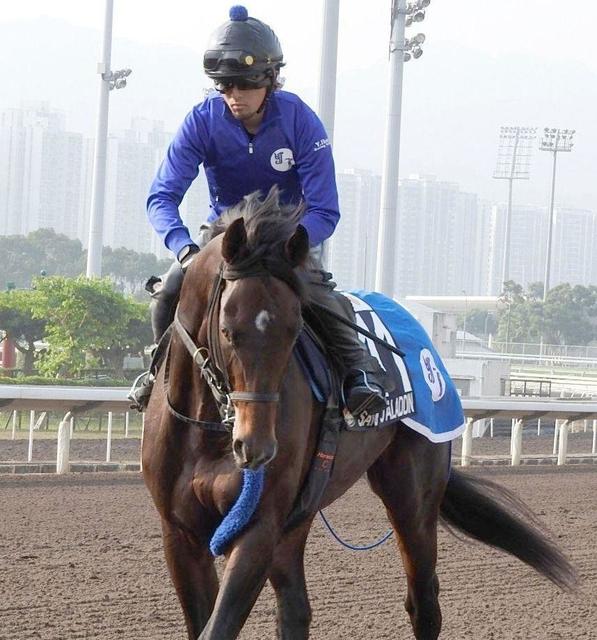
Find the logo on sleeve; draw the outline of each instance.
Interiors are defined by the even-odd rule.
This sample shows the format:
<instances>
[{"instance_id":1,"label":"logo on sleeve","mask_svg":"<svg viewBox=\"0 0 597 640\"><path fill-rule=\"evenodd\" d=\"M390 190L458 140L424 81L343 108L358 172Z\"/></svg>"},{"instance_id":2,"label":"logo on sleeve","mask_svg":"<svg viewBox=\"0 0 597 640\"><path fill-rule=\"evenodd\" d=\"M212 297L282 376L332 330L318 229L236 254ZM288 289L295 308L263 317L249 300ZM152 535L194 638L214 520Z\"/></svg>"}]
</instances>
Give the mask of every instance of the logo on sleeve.
<instances>
[{"instance_id":1,"label":"logo on sleeve","mask_svg":"<svg viewBox=\"0 0 597 640\"><path fill-rule=\"evenodd\" d=\"M280 148L272 153L270 160L271 166L276 170L282 172L288 171L293 167L295 163L292 150L288 148Z\"/></svg>"},{"instance_id":2,"label":"logo on sleeve","mask_svg":"<svg viewBox=\"0 0 597 640\"><path fill-rule=\"evenodd\" d=\"M318 151L324 148L331 146L331 141L330 143L329 138L323 138L323 139L316 141L314 147L314 151Z\"/></svg>"}]
</instances>

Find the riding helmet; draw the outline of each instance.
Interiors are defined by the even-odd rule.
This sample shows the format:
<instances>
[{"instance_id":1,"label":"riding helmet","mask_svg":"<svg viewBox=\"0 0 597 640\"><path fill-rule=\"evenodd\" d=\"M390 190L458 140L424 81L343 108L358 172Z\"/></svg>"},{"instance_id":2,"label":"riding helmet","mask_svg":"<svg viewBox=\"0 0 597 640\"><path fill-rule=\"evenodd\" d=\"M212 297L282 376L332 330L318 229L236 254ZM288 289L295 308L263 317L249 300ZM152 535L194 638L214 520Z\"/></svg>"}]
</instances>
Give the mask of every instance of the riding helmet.
<instances>
[{"instance_id":1,"label":"riding helmet","mask_svg":"<svg viewBox=\"0 0 597 640\"><path fill-rule=\"evenodd\" d=\"M273 83L281 66L283 66L283 52L277 36L269 26L257 19L248 16L247 8L236 4L230 10L229 15L230 19L213 32L204 55L204 70L207 76L215 80L226 77L242 78L255 82L266 80Z\"/></svg>"}]
</instances>

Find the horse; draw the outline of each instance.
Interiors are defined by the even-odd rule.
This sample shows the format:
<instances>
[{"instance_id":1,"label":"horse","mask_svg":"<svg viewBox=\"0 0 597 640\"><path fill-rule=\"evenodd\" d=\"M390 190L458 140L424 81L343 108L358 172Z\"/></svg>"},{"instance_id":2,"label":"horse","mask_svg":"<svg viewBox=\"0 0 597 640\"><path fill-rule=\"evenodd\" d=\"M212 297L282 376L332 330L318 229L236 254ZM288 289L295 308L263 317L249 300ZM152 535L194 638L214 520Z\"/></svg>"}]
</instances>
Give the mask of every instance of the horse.
<instances>
[{"instance_id":1,"label":"horse","mask_svg":"<svg viewBox=\"0 0 597 640\"><path fill-rule=\"evenodd\" d=\"M237 638L267 579L275 591L277 637L284 640L307 640L312 615L305 584L304 549L316 510L290 528L285 525L309 471L325 406L315 399L292 351L303 324L303 311L310 305L303 277L309 258L308 237L300 224L301 209L281 204L274 190L264 198L252 193L216 223L211 241L198 253L185 275L166 361L160 368L145 417L142 457L143 476L161 519L165 559L181 605L189 640L232 640ZM436 573L438 523L516 556L563 589L575 589L576 573L560 550L548 538L529 509L513 494L491 482L450 469L450 442L435 444L398 421L389 427L363 432L341 431L331 474L318 508L329 506L366 473L371 489L382 500L398 542L408 585L405 604L416 640L435 640L440 634L439 582ZM220 584L209 547L211 536L241 491L243 471L264 469L261 499L247 527L225 548L225 566ZM229 388L225 418L216 399L221 388L205 375L205 362L216 356L207 349L216 350Z\"/></svg>"}]
</instances>

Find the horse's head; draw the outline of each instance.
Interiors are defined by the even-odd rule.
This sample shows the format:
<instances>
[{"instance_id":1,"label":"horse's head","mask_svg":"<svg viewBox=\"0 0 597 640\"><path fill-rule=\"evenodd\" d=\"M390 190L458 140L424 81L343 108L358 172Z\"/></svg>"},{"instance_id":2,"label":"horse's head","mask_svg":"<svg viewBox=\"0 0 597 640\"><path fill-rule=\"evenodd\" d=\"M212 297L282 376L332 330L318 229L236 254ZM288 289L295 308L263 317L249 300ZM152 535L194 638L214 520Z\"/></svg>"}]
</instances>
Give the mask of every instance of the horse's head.
<instances>
[{"instance_id":1,"label":"horse's head","mask_svg":"<svg viewBox=\"0 0 597 640\"><path fill-rule=\"evenodd\" d=\"M293 347L302 325L301 302L303 291L302 284L294 269L306 260L309 248L307 235L303 227L297 226L301 212L291 207L280 206L275 188L263 201L255 194L248 197L230 214L239 216L228 224L221 243L225 286L221 296L218 329L223 363L226 368L235 408L235 418L232 447L236 463L243 468L256 468L271 461L277 451L276 424L278 416L278 396Z\"/></svg>"}]
</instances>

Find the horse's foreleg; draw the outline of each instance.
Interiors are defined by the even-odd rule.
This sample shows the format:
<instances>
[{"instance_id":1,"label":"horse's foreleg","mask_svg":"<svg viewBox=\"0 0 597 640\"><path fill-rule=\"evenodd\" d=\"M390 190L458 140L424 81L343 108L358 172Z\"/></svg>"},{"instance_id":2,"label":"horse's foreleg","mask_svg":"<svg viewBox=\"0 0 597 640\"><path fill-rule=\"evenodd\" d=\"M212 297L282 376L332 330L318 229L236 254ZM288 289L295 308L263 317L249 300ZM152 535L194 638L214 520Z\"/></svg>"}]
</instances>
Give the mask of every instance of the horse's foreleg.
<instances>
[{"instance_id":1,"label":"horse's foreleg","mask_svg":"<svg viewBox=\"0 0 597 640\"><path fill-rule=\"evenodd\" d=\"M198 640L236 640L252 608L266 581L272 561L274 548L279 536L272 528L266 517L263 522L257 523L236 541L227 556L226 566L212 615Z\"/></svg>"},{"instance_id":2,"label":"horse's foreleg","mask_svg":"<svg viewBox=\"0 0 597 640\"><path fill-rule=\"evenodd\" d=\"M218 581L213 559L206 545L199 545L179 528L168 522L162 520L164 551L170 575L183 610L189 640L196 640L206 625L213 609L218 590Z\"/></svg>"},{"instance_id":3,"label":"horse's foreleg","mask_svg":"<svg viewBox=\"0 0 597 640\"><path fill-rule=\"evenodd\" d=\"M311 619L311 611L306 586L304 568L304 551L307 538L312 522L312 518L282 538L275 551L270 577L270 581L276 593L277 605L277 636L279 640L306 640L309 636L309 630Z\"/></svg>"},{"instance_id":4,"label":"horse's foreleg","mask_svg":"<svg viewBox=\"0 0 597 640\"><path fill-rule=\"evenodd\" d=\"M372 487L385 504L392 525L396 533L407 578L408 590L405 606L410 616L416 640L436 640L440 634L442 618L438 599L439 583L436 573L437 547L437 524L439 508L445 488L449 451L448 445L430 443L417 433L398 430L394 440L369 471L369 479Z\"/></svg>"}]
</instances>

